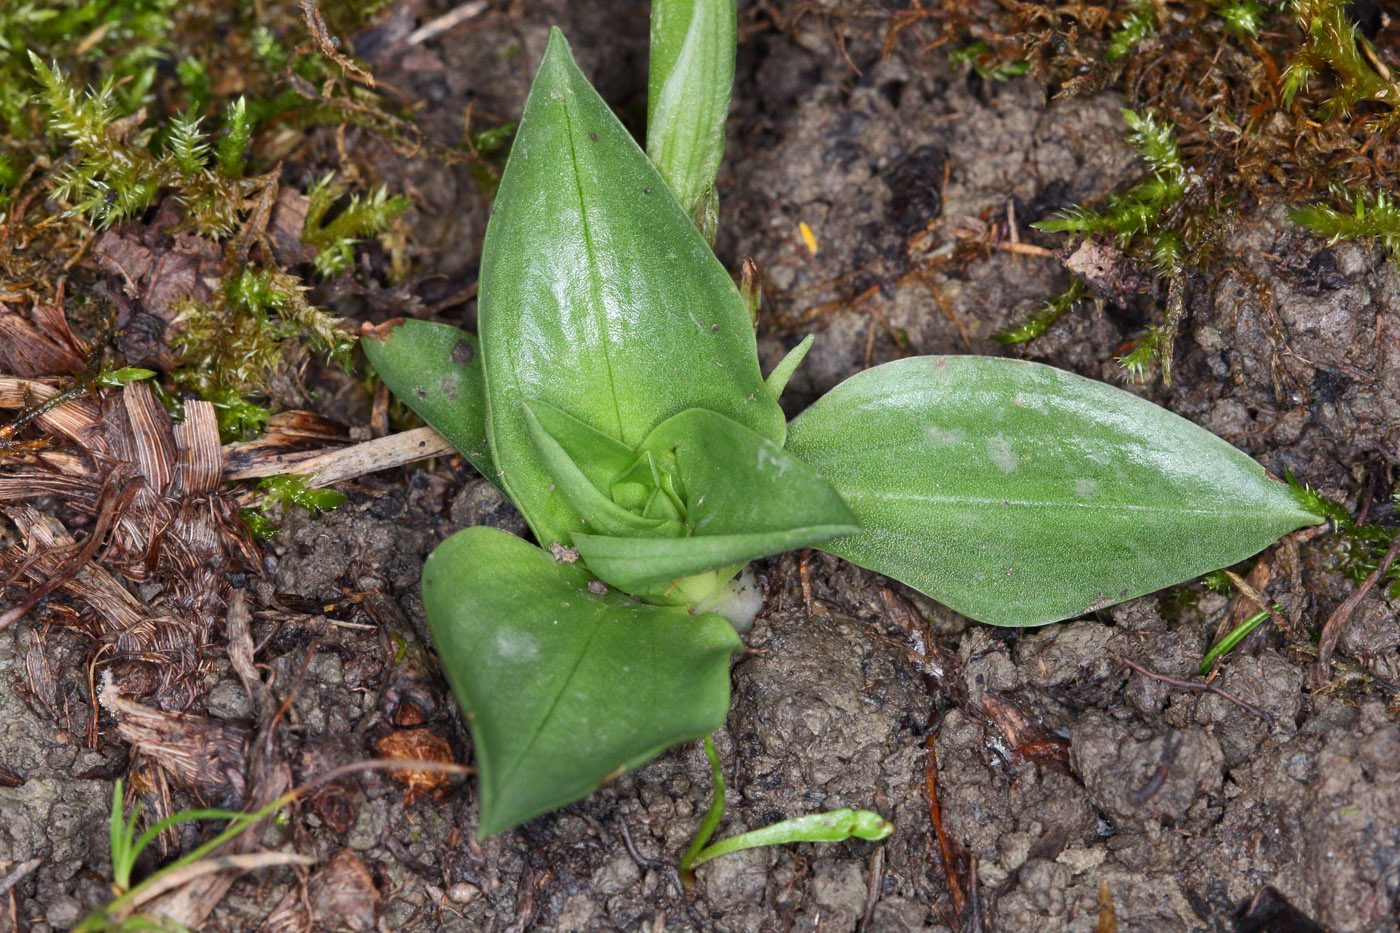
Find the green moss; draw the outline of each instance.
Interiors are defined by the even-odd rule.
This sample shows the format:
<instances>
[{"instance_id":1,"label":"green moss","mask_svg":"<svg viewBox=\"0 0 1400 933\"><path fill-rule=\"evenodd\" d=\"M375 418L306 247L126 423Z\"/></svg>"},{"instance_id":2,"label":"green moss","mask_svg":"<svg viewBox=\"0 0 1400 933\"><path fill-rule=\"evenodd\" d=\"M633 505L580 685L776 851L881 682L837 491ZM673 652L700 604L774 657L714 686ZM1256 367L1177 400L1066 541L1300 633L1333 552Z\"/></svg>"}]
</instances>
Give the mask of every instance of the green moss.
<instances>
[{"instance_id":1,"label":"green moss","mask_svg":"<svg viewBox=\"0 0 1400 933\"><path fill-rule=\"evenodd\" d=\"M1086 202L1036 225L1043 230L1079 237L1109 239L1137 271L1160 279L1172 296L1163 319L1152 324L1123 358L1130 369L1143 374L1155 360L1169 379L1172 345L1190 281L1210 281L1212 277L1189 275L1219 265L1222 234L1240 219L1241 210L1279 201L1294 205L1327 199L1295 217L1327 238L1372 236L1395 255L1395 205L1400 194L1400 151L1393 143L1400 126L1400 62L1395 49L1373 48L1348 18L1346 0L1291 0L1285 4L1246 0L1132 0L1119 4L1086 4L1065 0L1004 4L990 0L940 7L937 36L961 49L955 55L986 68L1021 60L1052 95L1062 98L1114 89L1126 97L1125 122L1145 169L1136 181L1096 202ZM1057 319L1058 298L1020 327L998 336L1002 339L1033 339ZM887 44L918 31L919 25L903 20L891 24ZM843 14L854 17L859 7L841 6Z\"/></svg>"},{"instance_id":2,"label":"green moss","mask_svg":"<svg viewBox=\"0 0 1400 933\"><path fill-rule=\"evenodd\" d=\"M188 300L178 304L174 343L184 359L184 365L168 375L175 386L214 398L264 393L270 380L294 359L303 347L348 367L354 338L336 318L312 306L306 298L307 286L297 277L281 269L249 267L227 277L213 300L204 303ZM230 401L227 406L246 425L248 413Z\"/></svg>"},{"instance_id":3,"label":"green moss","mask_svg":"<svg viewBox=\"0 0 1400 933\"><path fill-rule=\"evenodd\" d=\"M352 265L355 243L361 238L385 232L393 221L409 206L408 199L391 195L382 187L365 196L355 195L327 222L326 217L333 207L344 198L347 189L333 183L331 175L326 175L308 190L309 201L302 234L302 241L318 248L314 266L320 275L328 277L347 271Z\"/></svg>"},{"instance_id":4,"label":"green moss","mask_svg":"<svg viewBox=\"0 0 1400 933\"><path fill-rule=\"evenodd\" d=\"M1374 239L1380 242L1394 261L1400 264L1400 204L1383 192L1352 191L1338 194L1337 200L1350 205L1352 211L1346 212L1325 204L1308 207L1290 214L1290 219L1334 243L1344 239Z\"/></svg>"},{"instance_id":5,"label":"green moss","mask_svg":"<svg viewBox=\"0 0 1400 933\"><path fill-rule=\"evenodd\" d=\"M1004 344L1012 344L1030 341L1042 335L1063 317L1086 294L1087 288L1081 280L1076 279L1059 295L1045 303L1042 309L1032 314L1021 324L1015 327L1002 330L993 335L993 339Z\"/></svg>"}]
</instances>

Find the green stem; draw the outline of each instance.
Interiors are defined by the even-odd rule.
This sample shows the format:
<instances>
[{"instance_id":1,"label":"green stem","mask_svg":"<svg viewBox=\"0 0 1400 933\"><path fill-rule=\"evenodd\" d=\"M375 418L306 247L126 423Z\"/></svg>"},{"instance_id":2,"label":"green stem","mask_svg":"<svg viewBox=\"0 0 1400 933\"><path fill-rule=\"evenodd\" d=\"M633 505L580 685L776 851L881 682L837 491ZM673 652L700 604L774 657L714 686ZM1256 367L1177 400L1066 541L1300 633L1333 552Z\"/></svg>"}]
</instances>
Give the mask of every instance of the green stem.
<instances>
[{"instance_id":1,"label":"green stem","mask_svg":"<svg viewBox=\"0 0 1400 933\"><path fill-rule=\"evenodd\" d=\"M1267 610L1261 610L1248 618L1225 636L1215 645L1208 650L1204 656L1200 665L1199 672L1203 676L1209 674L1213 666L1219 658L1228 652L1267 618L1271 613ZM1273 611L1282 611L1282 606L1274 605Z\"/></svg>"},{"instance_id":2,"label":"green stem","mask_svg":"<svg viewBox=\"0 0 1400 933\"><path fill-rule=\"evenodd\" d=\"M702 852L721 821L726 807L726 791L719 759L712 740L712 736L706 736L704 740L704 748L711 767L713 784L711 803L689 848L680 861L680 873L683 883L687 889L693 886L694 880L693 868L702 861L708 860L701 857Z\"/></svg>"},{"instance_id":3,"label":"green stem","mask_svg":"<svg viewBox=\"0 0 1400 933\"><path fill-rule=\"evenodd\" d=\"M106 928L113 915L118 914L129 904L135 902L146 889L170 872L176 871L197 861L292 801L298 796L299 790L294 789L279 797L259 810L249 813L239 813L222 832L150 876L86 918L74 929L74 933L93 933Z\"/></svg>"},{"instance_id":4,"label":"green stem","mask_svg":"<svg viewBox=\"0 0 1400 933\"><path fill-rule=\"evenodd\" d=\"M731 837L707 846L725 811L725 787L718 758L711 737L707 736L703 742L711 767L714 787L712 801L690 846L679 863L681 881L688 891L694 884L694 868L720 856L754 847L799 842L838 842L854 837L870 840L884 839L894 831L894 825L875 812L847 808L790 819Z\"/></svg>"}]
</instances>

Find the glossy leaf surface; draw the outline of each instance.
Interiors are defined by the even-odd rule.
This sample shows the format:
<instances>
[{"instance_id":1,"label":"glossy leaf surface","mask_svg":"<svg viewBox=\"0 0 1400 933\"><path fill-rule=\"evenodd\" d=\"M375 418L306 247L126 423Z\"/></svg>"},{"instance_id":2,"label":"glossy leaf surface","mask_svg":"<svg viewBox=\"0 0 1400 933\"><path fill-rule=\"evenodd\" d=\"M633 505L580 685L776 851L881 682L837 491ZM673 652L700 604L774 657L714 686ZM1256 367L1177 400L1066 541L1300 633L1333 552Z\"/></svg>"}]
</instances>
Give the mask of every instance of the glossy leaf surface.
<instances>
[{"instance_id":1,"label":"glossy leaf surface","mask_svg":"<svg viewBox=\"0 0 1400 933\"><path fill-rule=\"evenodd\" d=\"M1248 557L1291 530L1321 520L1300 507L1284 484L1267 477L1258 464L1222 440L1174 414L1116 388L1042 365L1016 360L955 356L914 358L878 366L843 383L789 424L788 448L817 469L843 496L860 520L861 533L823 545L829 552L903 581L973 619L1000 625L1036 625L1070 617L1177 583Z\"/></svg>"},{"instance_id":2,"label":"glossy leaf surface","mask_svg":"<svg viewBox=\"0 0 1400 933\"><path fill-rule=\"evenodd\" d=\"M647 154L669 184L682 207L694 218L706 195L712 193L725 145L725 127L734 77L736 37L736 8L734 0L656 0L652 3L647 126Z\"/></svg>"},{"instance_id":3,"label":"glossy leaf surface","mask_svg":"<svg viewBox=\"0 0 1400 933\"><path fill-rule=\"evenodd\" d=\"M491 835L582 797L625 770L636 767L672 745L703 736L723 723L729 700L728 658L741 645L730 624L715 614L690 615L682 608L645 605L614 591L599 595L588 590L592 577L579 567L557 563L548 553L495 528L476 527L459 532L434 550L423 570L423 598L437 651L471 728L479 772L482 835Z\"/></svg>"},{"instance_id":4,"label":"glossy leaf surface","mask_svg":"<svg viewBox=\"0 0 1400 933\"><path fill-rule=\"evenodd\" d=\"M561 34L555 30L536 77L488 225L481 268L479 317L490 411L489 432L492 452L508 492L542 542L567 541L579 518L540 462L530 438L522 403L528 398L546 402L633 448L662 420L687 408L702 407L720 412L774 440L783 437L784 422L759 373L754 333L736 287L640 148L580 73Z\"/></svg>"},{"instance_id":5,"label":"glossy leaf surface","mask_svg":"<svg viewBox=\"0 0 1400 933\"><path fill-rule=\"evenodd\" d=\"M606 581L629 592L643 592L648 586L824 541L857 529L855 515L832 486L791 452L720 414L693 408L661 423L640 447L674 477L688 536L661 539L574 534L573 541L591 571Z\"/></svg>"},{"instance_id":6,"label":"glossy leaf surface","mask_svg":"<svg viewBox=\"0 0 1400 933\"><path fill-rule=\"evenodd\" d=\"M427 423L444 436L483 475L499 485L486 434L486 402L481 353L476 336L453 326L414 320L403 320L388 327L386 336L364 335L360 343L370 364L392 392Z\"/></svg>"}]
</instances>

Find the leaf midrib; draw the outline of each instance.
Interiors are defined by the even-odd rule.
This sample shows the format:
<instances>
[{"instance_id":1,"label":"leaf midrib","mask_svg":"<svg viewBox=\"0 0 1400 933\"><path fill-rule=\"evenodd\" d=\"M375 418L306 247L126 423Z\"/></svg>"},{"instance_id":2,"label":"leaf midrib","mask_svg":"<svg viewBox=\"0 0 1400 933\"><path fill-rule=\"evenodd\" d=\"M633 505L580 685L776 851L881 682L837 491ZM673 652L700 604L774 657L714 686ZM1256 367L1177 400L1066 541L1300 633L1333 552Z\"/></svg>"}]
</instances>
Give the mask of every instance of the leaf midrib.
<instances>
[{"instance_id":1,"label":"leaf midrib","mask_svg":"<svg viewBox=\"0 0 1400 933\"><path fill-rule=\"evenodd\" d=\"M576 192L578 196L580 217L589 264L590 316L596 317L596 310L601 303L599 292L600 279L586 201L582 185L580 166L574 131L574 110L570 105L574 91L570 85L566 90L561 102L565 112L565 126L569 139L571 161ZM609 333L605 314L603 324L599 329L603 351L602 355L614 416L613 436L625 441L622 428L622 416L611 361L611 346L609 342Z\"/></svg>"},{"instance_id":2,"label":"leaf midrib","mask_svg":"<svg viewBox=\"0 0 1400 933\"><path fill-rule=\"evenodd\" d=\"M510 765L508 772L501 776L501 782L497 784L497 793L501 792L502 786L509 784L529 756L549 722L563 697L578 674L580 668L605 620L602 615L599 615L573 663L548 707L535 725L525 746Z\"/></svg>"},{"instance_id":3,"label":"leaf midrib","mask_svg":"<svg viewBox=\"0 0 1400 933\"><path fill-rule=\"evenodd\" d=\"M1057 500L1042 501L1009 499L1005 497L951 496L922 495L907 493L883 493L877 490L847 493L847 498L873 498L881 501L896 502L910 501L960 505L989 506L998 509L1009 507L1078 509L1188 515L1237 516L1257 516L1261 509L1234 509L1222 507L1196 508L1171 507L1115 502L1098 503L1085 501ZM1266 511L1276 511L1282 514L1284 510L1271 508ZM1306 514L1299 510L1298 514Z\"/></svg>"}]
</instances>

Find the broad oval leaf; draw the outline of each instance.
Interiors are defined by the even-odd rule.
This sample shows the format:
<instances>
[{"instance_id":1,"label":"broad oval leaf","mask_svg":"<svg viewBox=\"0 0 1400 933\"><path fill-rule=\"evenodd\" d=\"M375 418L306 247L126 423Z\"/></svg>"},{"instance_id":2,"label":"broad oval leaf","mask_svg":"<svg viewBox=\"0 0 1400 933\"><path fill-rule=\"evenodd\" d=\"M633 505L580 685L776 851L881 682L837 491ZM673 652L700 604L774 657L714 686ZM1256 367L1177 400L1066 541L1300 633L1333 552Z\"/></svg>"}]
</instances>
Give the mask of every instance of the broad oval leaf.
<instances>
[{"instance_id":1,"label":"broad oval leaf","mask_svg":"<svg viewBox=\"0 0 1400 933\"><path fill-rule=\"evenodd\" d=\"M998 625L1035 625L1060 620L1168 586L1249 557L1288 531L1320 521L1249 457L1187 420L1119 389L1040 364L1008 359L951 356L913 358L879 366L847 380L790 423L787 447L817 469L842 494L860 520L861 533L823 545L825 550L906 583L969 617Z\"/></svg>"},{"instance_id":2,"label":"broad oval leaf","mask_svg":"<svg viewBox=\"0 0 1400 933\"><path fill-rule=\"evenodd\" d=\"M763 388L752 325L734 284L639 147L579 71L561 34L555 29L531 91L488 225L481 266L479 315L490 415L488 428L493 456L509 493L542 543L566 541L578 518L537 458L521 406L525 398L547 402L634 449L659 422L687 408L702 407L723 413L771 439L781 440L785 427L779 406Z\"/></svg>"},{"instance_id":3,"label":"broad oval leaf","mask_svg":"<svg viewBox=\"0 0 1400 933\"><path fill-rule=\"evenodd\" d=\"M653 597L655 587L684 577L848 535L857 528L855 515L830 484L790 451L716 412L694 409L672 417L657 427L639 449L672 470L681 499L688 537L636 538L576 533L571 537L591 572L624 591Z\"/></svg>"},{"instance_id":4,"label":"broad oval leaf","mask_svg":"<svg viewBox=\"0 0 1400 933\"><path fill-rule=\"evenodd\" d=\"M442 543L429 557L423 572L423 600L437 650L472 732L479 772L482 836L491 835L580 798L627 769L637 767L672 745L701 737L723 724L729 701L728 658L742 646L729 623L714 614L691 615L681 608L645 605L614 591L598 595L588 587L593 578L579 567L557 563L548 553L495 528L466 528Z\"/></svg>"},{"instance_id":5,"label":"broad oval leaf","mask_svg":"<svg viewBox=\"0 0 1400 933\"><path fill-rule=\"evenodd\" d=\"M393 393L448 440L483 475L499 485L486 434L486 400L481 357L477 337L464 330L444 324L401 319L364 331L360 344L372 367Z\"/></svg>"}]
</instances>

